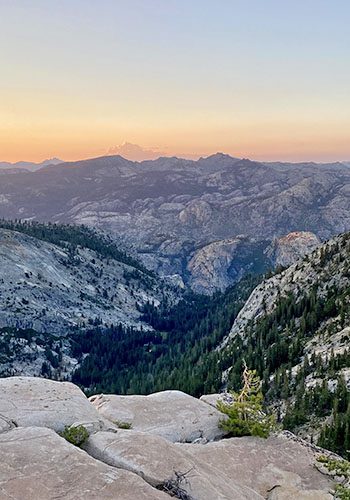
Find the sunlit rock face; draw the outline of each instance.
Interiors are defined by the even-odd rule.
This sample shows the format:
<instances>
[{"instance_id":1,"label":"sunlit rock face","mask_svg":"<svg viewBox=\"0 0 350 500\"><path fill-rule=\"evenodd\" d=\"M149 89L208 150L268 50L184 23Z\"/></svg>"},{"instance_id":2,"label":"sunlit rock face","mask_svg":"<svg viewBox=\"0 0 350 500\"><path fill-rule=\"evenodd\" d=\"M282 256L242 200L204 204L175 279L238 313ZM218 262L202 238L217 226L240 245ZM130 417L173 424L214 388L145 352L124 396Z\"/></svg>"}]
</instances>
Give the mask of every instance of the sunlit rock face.
<instances>
[{"instance_id":1,"label":"sunlit rock face","mask_svg":"<svg viewBox=\"0 0 350 500\"><path fill-rule=\"evenodd\" d=\"M265 252L270 257L276 267L277 266L288 267L296 262L297 260L305 255L310 253L321 244L320 240L314 233L302 231L294 231L282 237L275 239Z\"/></svg>"}]
</instances>

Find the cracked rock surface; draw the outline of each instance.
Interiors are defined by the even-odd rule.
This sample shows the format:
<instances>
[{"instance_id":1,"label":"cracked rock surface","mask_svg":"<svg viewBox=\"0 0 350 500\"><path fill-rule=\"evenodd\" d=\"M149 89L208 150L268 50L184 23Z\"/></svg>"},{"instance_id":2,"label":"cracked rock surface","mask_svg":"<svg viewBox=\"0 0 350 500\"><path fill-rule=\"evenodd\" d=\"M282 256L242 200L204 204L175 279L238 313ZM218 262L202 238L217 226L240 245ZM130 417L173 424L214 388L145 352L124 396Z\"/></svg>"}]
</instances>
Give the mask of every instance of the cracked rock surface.
<instances>
[{"instance_id":1,"label":"cracked rock surface","mask_svg":"<svg viewBox=\"0 0 350 500\"><path fill-rule=\"evenodd\" d=\"M168 487L176 485L184 500L331 500L332 479L318 471L314 466L318 450L300 440L294 440L292 434L273 436L266 440L252 437L221 439L217 424L221 414L213 406L178 391L167 391L149 396L127 396L97 395L88 400L79 388L70 383L23 377L0 378L0 500L10 500L105 500L163 500L171 498ZM83 424L90 435L81 449L69 443L56 432L73 424ZM115 420L132 423L132 429L118 429Z\"/></svg>"},{"instance_id":2,"label":"cracked rock surface","mask_svg":"<svg viewBox=\"0 0 350 500\"><path fill-rule=\"evenodd\" d=\"M272 436L266 439L251 437L225 439L218 442L213 442L203 446L192 446L185 444L177 445L180 449L185 451L196 461L207 470L211 468L216 472L210 476L220 492L221 484L238 484L243 488L248 488L266 499L330 500L332 496L328 493L329 485L328 477L320 475L314 466L316 454L312 449L300 443L290 440L283 436Z\"/></svg>"},{"instance_id":3,"label":"cracked rock surface","mask_svg":"<svg viewBox=\"0 0 350 500\"><path fill-rule=\"evenodd\" d=\"M85 452L67 442L50 429L33 427L15 429L0 435L1 464L0 469L0 499L10 499L47 500L52 499L79 500L93 499L148 500L164 500L170 497L166 494L153 488L135 474L109 466L92 458Z\"/></svg>"}]
</instances>

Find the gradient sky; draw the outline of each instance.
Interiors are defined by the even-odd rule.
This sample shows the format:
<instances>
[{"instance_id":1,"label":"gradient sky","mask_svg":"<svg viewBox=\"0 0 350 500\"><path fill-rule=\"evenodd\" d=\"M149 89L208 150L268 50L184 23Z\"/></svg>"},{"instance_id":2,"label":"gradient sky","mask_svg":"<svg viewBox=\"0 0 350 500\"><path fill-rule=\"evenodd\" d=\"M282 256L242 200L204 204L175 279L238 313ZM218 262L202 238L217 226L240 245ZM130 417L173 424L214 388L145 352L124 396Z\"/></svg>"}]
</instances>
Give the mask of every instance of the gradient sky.
<instances>
[{"instance_id":1,"label":"gradient sky","mask_svg":"<svg viewBox=\"0 0 350 500\"><path fill-rule=\"evenodd\" d=\"M54 0L0 0L0 161L38 160L54 156L69 160L97 156L126 141L173 155L210 154L217 151L258 159L313 160L321 161L350 159L350 0Z\"/></svg>"}]
</instances>

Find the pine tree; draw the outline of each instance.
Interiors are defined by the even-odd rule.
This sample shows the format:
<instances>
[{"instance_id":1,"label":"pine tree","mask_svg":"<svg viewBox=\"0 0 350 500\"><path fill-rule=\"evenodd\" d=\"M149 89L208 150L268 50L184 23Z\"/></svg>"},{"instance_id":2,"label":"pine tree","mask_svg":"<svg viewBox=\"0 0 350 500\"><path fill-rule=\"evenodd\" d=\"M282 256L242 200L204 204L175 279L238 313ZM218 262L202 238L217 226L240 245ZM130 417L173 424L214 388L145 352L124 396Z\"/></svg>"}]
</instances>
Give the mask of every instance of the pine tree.
<instances>
[{"instance_id":1,"label":"pine tree","mask_svg":"<svg viewBox=\"0 0 350 500\"><path fill-rule=\"evenodd\" d=\"M218 402L217 406L220 411L229 417L221 421L220 426L232 436L238 437L248 435L257 436L267 438L275 424L275 420L273 416L268 416L262 409L263 398L260 379L257 375L255 370L249 370L244 360L244 368L242 377L243 381L243 387L239 393L231 392L232 402L228 403L221 401Z\"/></svg>"}]
</instances>

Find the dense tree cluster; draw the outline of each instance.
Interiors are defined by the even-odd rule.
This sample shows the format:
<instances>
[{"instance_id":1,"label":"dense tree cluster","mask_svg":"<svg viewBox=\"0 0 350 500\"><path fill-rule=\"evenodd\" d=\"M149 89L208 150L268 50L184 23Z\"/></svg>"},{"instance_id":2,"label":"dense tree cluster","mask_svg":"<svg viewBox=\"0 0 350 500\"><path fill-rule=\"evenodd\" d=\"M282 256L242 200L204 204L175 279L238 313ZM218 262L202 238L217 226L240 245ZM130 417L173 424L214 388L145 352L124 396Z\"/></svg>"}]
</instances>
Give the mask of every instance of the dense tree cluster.
<instances>
[{"instance_id":1,"label":"dense tree cluster","mask_svg":"<svg viewBox=\"0 0 350 500\"><path fill-rule=\"evenodd\" d=\"M249 276L224 294L219 293L212 297L201 296L190 294L173 307L164 304L160 309L148 303L143 310L143 317L156 329L152 331L136 331L119 326L106 330L95 329L75 336L74 354L79 358L85 353L90 353L82 361L72 380L93 392L114 392L122 394L138 393L143 394L166 389L179 389L196 396L209 392L214 392L220 389L221 383L220 354L214 350L230 329L234 319L252 290L258 282L258 277Z\"/></svg>"}]
</instances>

